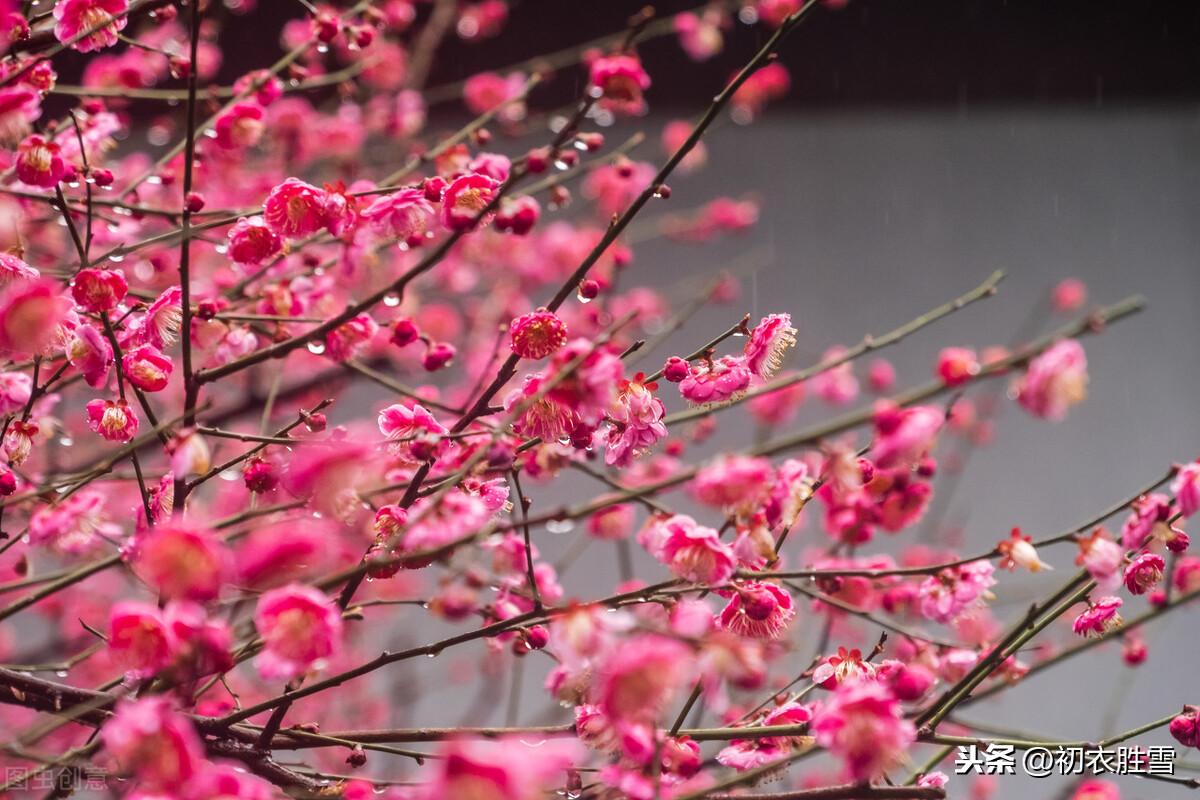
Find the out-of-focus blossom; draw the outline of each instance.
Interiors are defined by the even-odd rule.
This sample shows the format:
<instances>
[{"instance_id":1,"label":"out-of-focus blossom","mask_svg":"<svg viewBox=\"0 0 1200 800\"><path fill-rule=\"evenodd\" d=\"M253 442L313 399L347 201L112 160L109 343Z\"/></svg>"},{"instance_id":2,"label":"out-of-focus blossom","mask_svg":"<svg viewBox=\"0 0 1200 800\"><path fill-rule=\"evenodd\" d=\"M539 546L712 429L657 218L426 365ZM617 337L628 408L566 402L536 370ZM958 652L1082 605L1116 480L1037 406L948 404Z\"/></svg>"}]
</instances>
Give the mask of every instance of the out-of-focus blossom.
<instances>
[{"instance_id":1,"label":"out-of-focus blossom","mask_svg":"<svg viewBox=\"0 0 1200 800\"><path fill-rule=\"evenodd\" d=\"M377 234L404 242L425 234L428 229L434 213L433 207L420 189L404 189L397 192L378 197L362 211L362 216Z\"/></svg>"},{"instance_id":2,"label":"out-of-focus blossom","mask_svg":"<svg viewBox=\"0 0 1200 800\"><path fill-rule=\"evenodd\" d=\"M1033 415L1055 421L1065 419L1068 409L1086 399L1088 381L1087 360L1082 346L1076 340L1070 339L1059 342L1031 361L1025 373L1015 382L1015 390L1018 403Z\"/></svg>"},{"instance_id":3,"label":"out-of-focus blossom","mask_svg":"<svg viewBox=\"0 0 1200 800\"><path fill-rule=\"evenodd\" d=\"M110 47L117 43L119 32L124 29L127 23L128 0L57 0L53 12L55 21L54 32L56 38L63 44L71 43L70 47L80 52L89 52Z\"/></svg>"},{"instance_id":4,"label":"out-of-focus blossom","mask_svg":"<svg viewBox=\"0 0 1200 800\"><path fill-rule=\"evenodd\" d=\"M190 721L181 713L172 707L170 699L160 694L131 701L120 701L112 717L103 726L101 733L106 750L115 758L123 771L134 776L143 790L171 793L182 792L191 780L196 777L204 766L203 747Z\"/></svg>"},{"instance_id":5,"label":"out-of-focus blossom","mask_svg":"<svg viewBox=\"0 0 1200 800\"><path fill-rule=\"evenodd\" d=\"M132 557L133 568L148 584L165 598L206 602L217 597L230 571L229 552L213 531L178 520L160 523L147 531L136 544Z\"/></svg>"},{"instance_id":6,"label":"out-of-focus blossom","mask_svg":"<svg viewBox=\"0 0 1200 800\"><path fill-rule=\"evenodd\" d=\"M255 626L264 642L264 649L255 661L263 677L289 680L310 670L319 669L336 654L341 646L343 624L340 610L330 598L312 587L296 584L266 592L259 600L255 612Z\"/></svg>"},{"instance_id":7,"label":"out-of-focus blossom","mask_svg":"<svg viewBox=\"0 0 1200 800\"><path fill-rule=\"evenodd\" d=\"M895 766L915 739L916 733L913 724L904 718L898 701L882 684L870 681L843 682L830 702L819 711L812 725L817 742L841 759L849 776L855 780L868 780Z\"/></svg>"},{"instance_id":8,"label":"out-of-focus blossom","mask_svg":"<svg viewBox=\"0 0 1200 800\"><path fill-rule=\"evenodd\" d=\"M590 68L590 83L598 92L602 106L616 113L631 114L639 114L645 112L646 106L643 94L650 86L651 82L648 74L635 56L624 54L615 54L594 59Z\"/></svg>"}]
</instances>

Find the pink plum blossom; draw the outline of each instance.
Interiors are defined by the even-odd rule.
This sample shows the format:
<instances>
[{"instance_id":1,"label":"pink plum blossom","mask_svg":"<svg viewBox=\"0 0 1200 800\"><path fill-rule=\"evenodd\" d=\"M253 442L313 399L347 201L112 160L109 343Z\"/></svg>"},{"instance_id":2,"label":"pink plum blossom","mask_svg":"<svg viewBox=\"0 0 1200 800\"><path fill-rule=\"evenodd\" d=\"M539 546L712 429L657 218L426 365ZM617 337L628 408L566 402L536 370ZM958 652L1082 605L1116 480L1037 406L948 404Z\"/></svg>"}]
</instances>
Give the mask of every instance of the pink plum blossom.
<instances>
[{"instance_id":1,"label":"pink plum blossom","mask_svg":"<svg viewBox=\"0 0 1200 800\"><path fill-rule=\"evenodd\" d=\"M912 723L903 718L898 700L880 683L870 681L844 682L831 699L818 713L813 723L813 729L817 742L842 760L847 774L854 780L868 780L895 766L917 735Z\"/></svg>"},{"instance_id":2,"label":"pink plum blossom","mask_svg":"<svg viewBox=\"0 0 1200 800\"><path fill-rule=\"evenodd\" d=\"M1014 383L1018 403L1033 415L1055 421L1064 419L1068 409L1086 399L1088 378L1086 355L1081 345L1072 338L1059 342L1031 361L1025 373Z\"/></svg>"},{"instance_id":3,"label":"pink plum blossom","mask_svg":"<svg viewBox=\"0 0 1200 800\"><path fill-rule=\"evenodd\" d=\"M289 680L310 670L319 670L341 647L343 625L340 611L330 598L310 587L296 583L267 592L259 598L255 613L255 625L264 642L264 649L255 661L263 677Z\"/></svg>"},{"instance_id":4,"label":"pink plum blossom","mask_svg":"<svg viewBox=\"0 0 1200 800\"><path fill-rule=\"evenodd\" d=\"M732 576L737 561L729 545L721 541L717 530L697 524L692 518L685 515L676 515L662 523L667 533L661 545L661 559L676 576L694 582L712 585L723 583Z\"/></svg>"}]
</instances>

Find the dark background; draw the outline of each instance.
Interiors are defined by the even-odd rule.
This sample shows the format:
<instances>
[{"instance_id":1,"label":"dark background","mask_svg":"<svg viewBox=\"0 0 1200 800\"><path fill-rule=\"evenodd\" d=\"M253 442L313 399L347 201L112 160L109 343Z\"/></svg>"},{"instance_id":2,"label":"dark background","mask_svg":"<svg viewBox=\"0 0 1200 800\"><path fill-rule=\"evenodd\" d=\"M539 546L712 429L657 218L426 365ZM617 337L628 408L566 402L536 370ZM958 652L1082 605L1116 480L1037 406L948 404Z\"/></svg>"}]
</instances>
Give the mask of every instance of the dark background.
<instances>
[{"instance_id":1,"label":"dark background","mask_svg":"<svg viewBox=\"0 0 1200 800\"><path fill-rule=\"evenodd\" d=\"M794 88L787 102L800 107L927 106L987 103L1033 105L1166 102L1200 98L1200 4L1184 0L853 0L844 10L820 10L805 21L802 41L787 47L782 57L792 73ZM512 4L510 22L496 38L471 44L449 37L431 77L434 86L621 30L629 17L646 5L636 0L518 0ZM747 58L769 33L765 27L739 25L728 35L726 51L707 64L694 64L669 36L643 45L641 53L654 80L650 103L693 107ZM223 41L227 58L244 53L244 63L230 61L224 71L234 76L263 62L263 31L277 31L281 20L304 13L300 3L260 0L259 7L240 24L226 26ZM698 8L696 0L662 0L653 4L660 15ZM568 101L573 87L559 86Z\"/></svg>"}]
</instances>

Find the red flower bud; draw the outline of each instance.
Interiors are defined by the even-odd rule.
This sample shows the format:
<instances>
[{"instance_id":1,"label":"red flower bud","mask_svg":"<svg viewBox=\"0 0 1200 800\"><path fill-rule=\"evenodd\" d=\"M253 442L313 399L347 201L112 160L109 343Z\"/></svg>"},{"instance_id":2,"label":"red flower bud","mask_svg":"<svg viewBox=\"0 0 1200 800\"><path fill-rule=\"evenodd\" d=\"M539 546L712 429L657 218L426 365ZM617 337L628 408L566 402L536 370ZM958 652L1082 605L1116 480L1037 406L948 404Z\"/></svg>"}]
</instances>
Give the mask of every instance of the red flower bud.
<instances>
[{"instance_id":1,"label":"red flower bud","mask_svg":"<svg viewBox=\"0 0 1200 800\"><path fill-rule=\"evenodd\" d=\"M674 383L678 383L687 378L690 372L690 368L687 361L677 356L672 356L667 359L663 369L663 377L668 381Z\"/></svg>"},{"instance_id":2,"label":"red flower bud","mask_svg":"<svg viewBox=\"0 0 1200 800\"><path fill-rule=\"evenodd\" d=\"M603 147L605 139L603 134L598 132L592 132L590 133L582 133L577 136L577 140L587 151L592 152L597 151Z\"/></svg>"},{"instance_id":3,"label":"red flower bud","mask_svg":"<svg viewBox=\"0 0 1200 800\"><path fill-rule=\"evenodd\" d=\"M340 27L340 22L337 16L329 12L321 12L314 17L312 24L314 34L318 40L326 44L332 42L338 34Z\"/></svg>"},{"instance_id":4,"label":"red flower bud","mask_svg":"<svg viewBox=\"0 0 1200 800\"><path fill-rule=\"evenodd\" d=\"M416 341L420 338L420 333L415 323L409 318L405 317L397 320L394 325L390 341L400 347L404 347Z\"/></svg>"},{"instance_id":5,"label":"red flower bud","mask_svg":"<svg viewBox=\"0 0 1200 800\"><path fill-rule=\"evenodd\" d=\"M422 361L422 365L428 372L433 372L443 368L450 364L456 353L455 348L451 345L447 343L436 343L428 349Z\"/></svg>"},{"instance_id":6,"label":"red flower bud","mask_svg":"<svg viewBox=\"0 0 1200 800\"><path fill-rule=\"evenodd\" d=\"M1186 706L1184 712L1172 719L1169 725L1169 731L1174 738L1186 747L1196 747L1198 742L1197 719L1196 707Z\"/></svg>"},{"instance_id":7,"label":"red flower bud","mask_svg":"<svg viewBox=\"0 0 1200 800\"><path fill-rule=\"evenodd\" d=\"M4 466L0 466L0 496L9 496L15 492L17 485L17 480L15 474L12 470Z\"/></svg>"},{"instance_id":8,"label":"red flower bud","mask_svg":"<svg viewBox=\"0 0 1200 800\"><path fill-rule=\"evenodd\" d=\"M544 172L549 166L551 154L549 148L542 147L530 150L526 157L526 164L530 173L537 174Z\"/></svg>"},{"instance_id":9,"label":"red flower bud","mask_svg":"<svg viewBox=\"0 0 1200 800\"><path fill-rule=\"evenodd\" d=\"M448 184L447 181L439 176L435 176L427 179L423 182L422 186L426 199L432 202L440 202L443 194Z\"/></svg>"},{"instance_id":10,"label":"red flower bud","mask_svg":"<svg viewBox=\"0 0 1200 800\"><path fill-rule=\"evenodd\" d=\"M277 486L279 478L275 467L272 463L260 458L251 458L243 471L243 479L248 490L255 493L263 493L271 491Z\"/></svg>"},{"instance_id":11,"label":"red flower bud","mask_svg":"<svg viewBox=\"0 0 1200 800\"><path fill-rule=\"evenodd\" d=\"M549 638L548 629L542 625L535 625L526 630L525 639L530 648L534 650L539 650L547 645Z\"/></svg>"}]
</instances>

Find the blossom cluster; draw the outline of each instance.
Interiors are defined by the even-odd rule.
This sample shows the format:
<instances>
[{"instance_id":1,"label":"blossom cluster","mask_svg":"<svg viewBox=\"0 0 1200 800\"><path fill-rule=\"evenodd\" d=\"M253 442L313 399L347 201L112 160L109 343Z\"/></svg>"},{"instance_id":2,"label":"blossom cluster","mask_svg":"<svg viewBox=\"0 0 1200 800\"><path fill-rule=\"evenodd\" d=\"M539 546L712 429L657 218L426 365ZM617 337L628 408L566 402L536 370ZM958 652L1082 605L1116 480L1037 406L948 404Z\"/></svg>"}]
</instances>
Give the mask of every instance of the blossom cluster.
<instances>
[{"instance_id":1,"label":"blossom cluster","mask_svg":"<svg viewBox=\"0 0 1200 800\"><path fill-rule=\"evenodd\" d=\"M912 389L877 350L995 293L999 277L884 337L838 346L786 308L742 317L738 275L724 272L702 290L651 282L638 270L634 216L680 247L753 232L759 201L742 197L698 198L692 211L662 211L671 184L714 159L701 138L719 112L748 125L791 88L778 51L808 13L839 13L842 1L739 0L654 19L648 16L549 69L536 60L437 86L427 80L447 36L472 41L503 36L511 10L503 0L302 4L277 34L282 59L232 76L220 31L253 22L255 2L56 0L50 14L7 0L0 5L5 53L0 63L0 310L0 720L0 764L58 771L87 759L101 768L114 795L142 800L311 796L533 800L551 792L600 800L691 800L776 777L805 788L906 784L921 797L945 797L944 757L909 775L918 751L962 730L948 714L978 692L1001 692L1057 657L1022 646L1068 611L1074 652L1123 635L1125 664L1145 662L1148 645L1121 622L1126 603L1165 614L1200 592L1200 564L1183 526L1200 511L1200 461L1179 466L1096 523L1066 534L1037 538L1001 519L989 552L958 552L940 544L931 505L957 455L991 443L999 405L1011 401L1037 424L1066 420L1086 398L1090 374L1083 342L1135 308L1090 306L1079 280L1058 283L1049 306L1064 326L1013 346L951 346L931 355ZM639 50L665 37L696 62L717 59L736 36L761 41L756 57L732 75L700 122L668 121L652 146L608 141L614 120L644 125L656 87ZM481 737L447 719L432 727L415 713L421 697L477 679L487 690L507 671L514 687L508 724ZM1079 575L1008 632L992 602L1012 571ZM601 598L575 588L588 549L615 548L620 571ZM520 705L521 663L555 705L547 727ZM431 685L389 679L394 664L441 656ZM1200 739L1195 706L1161 723L1188 748ZM583 88L566 110L541 105L537 87L551 81ZM725 332L697 332L691 314L707 304L730 316ZM747 447L712 447L714 433L758 428ZM809 430L795 425L815 405L843 415ZM1082 784L1074 800L1118 797L1109 783ZM473 118L448 135L441 120L465 109ZM811 752L829 755L818 767L787 768ZM550 536L580 526L568 554ZM801 338L821 360L798 365ZM58 80L75 63L79 84Z\"/></svg>"}]
</instances>

